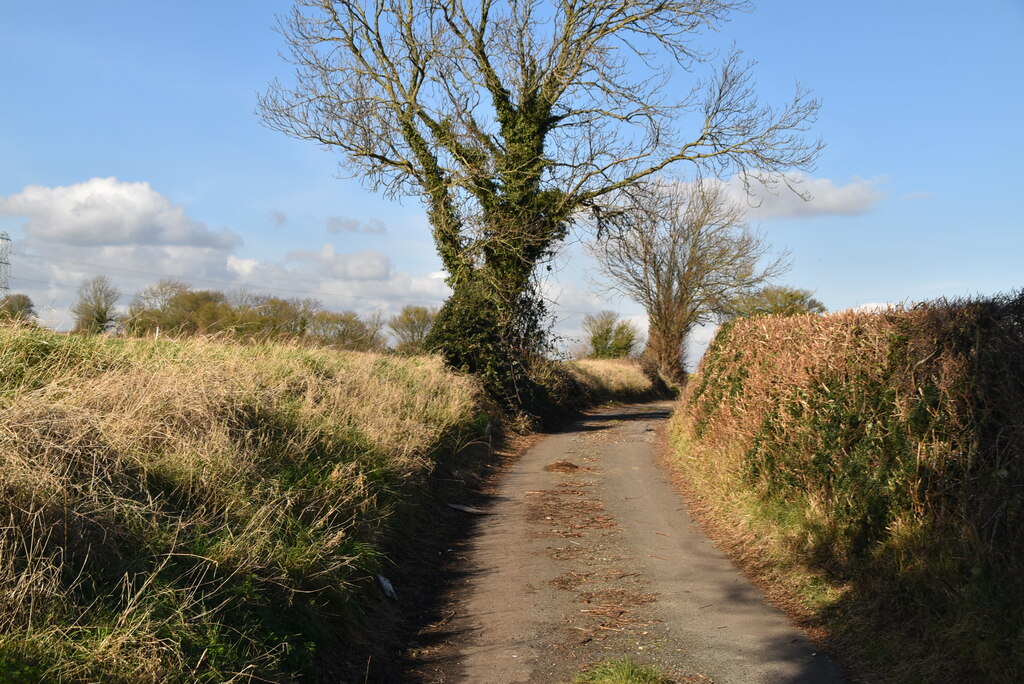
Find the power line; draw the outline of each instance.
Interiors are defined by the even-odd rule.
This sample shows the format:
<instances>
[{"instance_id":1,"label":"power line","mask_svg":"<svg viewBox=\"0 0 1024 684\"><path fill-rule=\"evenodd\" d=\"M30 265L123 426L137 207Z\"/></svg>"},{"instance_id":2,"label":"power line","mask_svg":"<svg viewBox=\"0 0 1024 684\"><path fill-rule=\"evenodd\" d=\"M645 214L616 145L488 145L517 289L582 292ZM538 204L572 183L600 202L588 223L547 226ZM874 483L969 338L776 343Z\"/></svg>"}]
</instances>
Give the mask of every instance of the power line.
<instances>
[{"instance_id":1,"label":"power line","mask_svg":"<svg viewBox=\"0 0 1024 684\"><path fill-rule=\"evenodd\" d=\"M50 286L54 286L66 288L76 288L78 285L72 285L55 281L44 281L19 277L17 276L12 276L12 279L15 280L39 284Z\"/></svg>"}]
</instances>

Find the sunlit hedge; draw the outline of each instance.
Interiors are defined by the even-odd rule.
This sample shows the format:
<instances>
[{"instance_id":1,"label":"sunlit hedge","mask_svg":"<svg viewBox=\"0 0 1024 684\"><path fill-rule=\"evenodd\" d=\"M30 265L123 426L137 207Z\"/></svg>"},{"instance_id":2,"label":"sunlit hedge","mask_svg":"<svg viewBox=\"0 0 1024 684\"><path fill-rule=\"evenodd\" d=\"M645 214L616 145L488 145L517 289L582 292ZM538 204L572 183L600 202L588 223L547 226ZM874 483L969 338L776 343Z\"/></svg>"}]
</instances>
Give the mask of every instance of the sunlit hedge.
<instances>
[{"instance_id":1,"label":"sunlit hedge","mask_svg":"<svg viewBox=\"0 0 1024 684\"><path fill-rule=\"evenodd\" d=\"M895 654L865 652L868 659L889 660L903 674L954 672L964 677L1011 681L1024 676L1024 468L1024 295L988 299L942 301L874 313L848 312L827 316L763 317L742 320L720 331L688 387L675 425L683 468L706 483L709 497L722 501L743 496L759 503L756 518L775 526L789 559L821 574L842 589L839 602L827 608L838 626L852 614L865 635L910 631Z\"/></svg>"}]
</instances>

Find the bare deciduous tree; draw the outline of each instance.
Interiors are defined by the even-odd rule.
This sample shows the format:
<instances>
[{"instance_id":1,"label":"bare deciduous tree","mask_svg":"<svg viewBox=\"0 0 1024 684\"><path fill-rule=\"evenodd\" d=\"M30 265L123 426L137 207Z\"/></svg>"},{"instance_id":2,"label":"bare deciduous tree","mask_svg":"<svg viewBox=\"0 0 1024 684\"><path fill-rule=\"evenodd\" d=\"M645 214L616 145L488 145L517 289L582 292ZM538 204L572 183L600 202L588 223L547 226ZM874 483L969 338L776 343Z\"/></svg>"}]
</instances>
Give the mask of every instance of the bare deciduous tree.
<instances>
[{"instance_id":1,"label":"bare deciduous tree","mask_svg":"<svg viewBox=\"0 0 1024 684\"><path fill-rule=\"evenodd\" d=\"M156 284L146 287L135 294L129 306L124 322L126 332L131 335L142 335L151 333L168 332L174 325L170 320L169 314L171 305L175 297L190 292L191 288L184 282L173 278L162 278Z\"/></svg>"},{"instance_id":2,"label":"bare deciduous tree","mask_svg":"<svg viewBox=\"0 0 1024 684\"><path fill-rule=\"evenodd\" d=\"M774 315L789 316L805 314L823 314L827 312L825 305L813 296L813 291L778 285L767 285L752 292L738 295L726 306L725 321L737 318L764 315Z\"/></svg>"},{"instance_id":3,"label":"bare deciduous tree","mask_svg":"<svg viewBox=\"0 0 1024 684\"><path fill-rule=\"evenodd\" d=\"M100 275L83 281L78 290L78 299L71 309L75 317L74 330L78 332L83 332L97 334L107 331L118 319L115 306L121 295L119 290L108 277Z\"/></svg>"},{"instance_id":4,"label":"bare deciduous tree","mask_svg":"<svg viewBox=\"0 0 1024 684\"><path fill-rule=\"evenodd\" d=\"M361 319L357 313L350 311L337 312L327 311L318 311L310 320L309 336L321 344L347 350L364 351L376 351L382 349L386 341L383 334L384 323L382 315L378 312Z\"/></svg>"},{"instance_id":5,"label":"bare deciduous tree","mask_svg":"<svg viewBox=\"0 0 1024 684\"><path fill-rule=\"evenodd\" d=\"M437 314L437 309L422 306L408 305L402 308L400 313L393 316L388 320L388 328L397 340L396 350L404 352L421 352Z\"/></svg>"},{"instance_id":6,"label":"bare deciduous tree","mask_svg":"<svg viewBox=\"0 0 1024 684\"><path fill-rule=\"evenodd\" d=\"M782 171L811 168L822 145L804 140L805 128L816 118L818 103L799 87L790 102L778 108L760 105L753 90L750 66L734 51L677 100L666 86L672 66L692 73L714 57L694 44L701 32L716 29L732 11L749 7L745 0L557 0L482 0L470 4L459 0L298 0L279 25L296 69L293 85L274 82L259 101L260 116L269 127L341 152L343 169L388 196L422 196L453 295L439 314L432 338L451 363L487 375L511 372L510 360L536 344L540 311L532 280L537 264L550 257L573 223L589 212L601 220L602 208L616 192L679 162L691 162L703 172L778 182ZM686 134L675 126L684 121L693 128Z\"/></svg>"},{"instance_id":7,"label":"bare deciduous tree","mask_svg":"<svg viewBox=\"0 0 1024 684\"><path fill-rule=\"evenodd\" d=\"M768 243L744 223L744 208L731 201L722 185L716 182L697 181L692 183L652 183L636 187L629 194L633 203L618 227L591 245L591 250L612 289L643 305L649 318L647 355L656 362L661 372L676 383L685 381L683 355L686 341L695 326L712 321L724 314L736 295L750 292L789 268L784 255L770 260Z\"/></svg>"}]
</instances>

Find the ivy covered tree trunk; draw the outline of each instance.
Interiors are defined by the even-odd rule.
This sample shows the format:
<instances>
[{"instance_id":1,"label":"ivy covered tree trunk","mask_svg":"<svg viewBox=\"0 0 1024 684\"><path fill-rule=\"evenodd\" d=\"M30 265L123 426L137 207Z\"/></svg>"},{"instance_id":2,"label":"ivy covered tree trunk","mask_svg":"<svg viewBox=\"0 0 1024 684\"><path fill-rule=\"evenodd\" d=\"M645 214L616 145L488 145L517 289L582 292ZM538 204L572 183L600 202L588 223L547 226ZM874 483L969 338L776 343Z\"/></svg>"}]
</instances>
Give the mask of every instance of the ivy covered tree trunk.
<instances>
[{"instance_id":1,"label":"ivy covered tree trunk","mask_svg":"<svg viewBox=\"0 0 1024 684\"><path fill-rule=\"evenodd\" d=\"M546 324L547 313L544 301L537 291L534 276L538 264L550 256L555 245L564 238L566 228L555 212L535 212L532 217L526 216L529 206L545 196L541 193L528 193L518 201L506 200L516 211L492 211L488 217L491 221L478 244L481 258L471 260L467 249L459 253L458 263L449 268L452 294L439 312L427 342L428 348L441 353L449 364L478 376L492 396L511 408L533 410L543 399L543 390L532 380L531 365L545 350L548 340Z\"/></svg>"},{"instance_id":2,"label":"ivy covered tree trunk","mask_svg":"<svg viewBox=\"0 0 1024 684\"><path fill-rule=\"evenodd\" d=\"M485 280L461 281L439 312L427 342L428 349L441 353L452 367L478 376L491 395L507 406L528 409L537 403L539 390L531 378L530 367L544 343L543 319L545 314L542 302L529 290L522 292L516 297L511 293L499 292Z\"/></svg>"},{"instance_id":3,"label":"ivy covered tree trunk","mask_svg":"<svg viewBox=\"0 0 1024 684\"><path fill-rule=\"evenodd\" d=\"M683 349L688 331L680 331L668 322L662 321L652 318L649 322L648 339L645 355L655 363L659 371L666 380L681 386L686 383L686 374L684 366Z\"/></svg>"},{"instance_id":4,"label":"ivy covered tree trunk","mask_svg":"<svg viewBox=\"0 0 1024 684\"><path fill-rule=\"evenodd\" d=\"M452 366L478 375L491 394L510 407L531 410L539 402L541 390L531 378L530 365L543 352L547 340L545 303L536 290L534 278L537 265L553 255L554 247L566 237L570 207L561 191L543 188L542 178L547 165L543 145L552 123L550 103L537 85L520 94L520 104L514 105L507 92L495 84L492 97L504 143L501 154L495 156L493 174L472 191L481 209L480 226L471 240L466 238L465 221L460 222L450 184L431 194L431 216L436 244L446 267L453 294L438 314L427 347L441 353Z\"/></svg>"}]
</instances>

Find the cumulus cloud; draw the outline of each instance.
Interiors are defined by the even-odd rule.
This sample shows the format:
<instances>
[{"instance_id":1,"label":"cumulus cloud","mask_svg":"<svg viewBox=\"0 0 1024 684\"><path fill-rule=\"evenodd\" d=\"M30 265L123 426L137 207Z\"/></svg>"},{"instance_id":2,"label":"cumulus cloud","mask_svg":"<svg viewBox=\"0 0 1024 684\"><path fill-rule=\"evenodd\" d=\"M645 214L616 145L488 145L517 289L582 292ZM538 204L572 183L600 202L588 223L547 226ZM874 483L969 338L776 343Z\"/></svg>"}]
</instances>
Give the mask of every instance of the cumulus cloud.
<instances>
[{"instance_id":1,"label":"cumulus cloud","mask_svg":"<svg viewBox=\"0 0 1024 684\"><path fill-rule=\"evenodd\" d=\"M242 277L250 276L256 269L259 265L259 261L252 259L247 259L239 258L230 254L227 258L227 265L228 269Z\"/></svg>"},{"instance_id":2,"label":"cumulus cloud","mask_svg":"<svg viewBox=\"0 0 1024 684\"><path fill-rule=\"evenodd\" d=\"M315 271L319 274L336 278L358 280L386 280L392 273L389 256L380 251L360 251L349 253L338 253L333 244L324 244L320 250L297 250L288 253L286 260L306 263L314 267Z\"/></svg>"},{"instance_id":3,"label":"cumulus cloud","mask_svg":"<svg viewBox=\"0 0 1024 684\"><path fill-rule=\"evenodd\" d=\"M227 230L211 231L202 223L191 219L183 208L175 206L146 182L122 182L112 178L95 178L79 184L54 187L28 186L19 193L0 199L0 213L27 217L26 230L28 235L52 243L81 246L116 245L174 245L224 249L233 247L240 243L238 236Z\"/></svg>"},{"instance_id":4,"label":"cumulus cloud","mask_svg":"<svg viewBox=\"0 0 1024 684\"><path fill-rule=\"evenodd\" d=\"M749 208L748 217L752 219L787 218L805 218L829 215L841 215L852 216L867 213L886 195L879 187L883 179L855 179L841 186L829 178L815 178L803 172L786 175L785 180L801 193L810 197L807 201L789 190L782 181L773 187L768 187L757 181L752 182L752 195L748 195L739 176L733 177L726 185L729 193L735 201Z\"/></svg>"},{"instance_id":5,"label":"cumulus cloud","mask_svg":"<svg viewBox=\"0 0 1024 684\"><path fill-rule=\"evenodd\" d=\"M873 302L859 305L851 308L850 310L855 312L874 313L884 312L890 310L894 310L900 308L900 304L889 302Z\"/></svg>"},{"instance_id":6,"label":"cumulus cloud","mask_svg":"<svg viewBox=\"0 0 1024 684\"><path fill-rule=\"evenodd\" d=\"M97 178L79 184L53 187L30 186L18 193L0 198L0 214L25 218L24 223L12 232L15 242L12 257L11 289L31 295L45 323L62 329L72 325L67 310L81 281L99 274L110 276L124 295L120 305L126 306L134 293L164 277L177 278L198 289L243 289L283 297L314 297L331 310L355 310L363 314L378 310L390 316L408 304L438 306L450 290L436 272L419 275L395 270L388 255L378 251L341 252L329 243L318 249L297 249L280 259L266 260L237 253L243 241L230 230L211 231L146 183L126 183L113 178ZM288 221L286 214L274 211L269 216L282 226ZM383 230L383 223L371 221L360 227Z\"/></svg>"},{"instance_id":7,"label":"cumulus cloud","mask_svg":"<svg viewBox=\"0 0 1024 684\"><path fill-rule=\"evenodd\" d=\"M379 219L373 218L366 222L334 216L328 218L326 223L328 232L333 233L361 233L379 235L383 235L387 233L386 225Z\"/></svg>"},{"instance_id":8,"label":"cumulus cloud","mask_svg":"<svg viewBox=\"0 0 1024 684\"><path fill-rule=\"evenodd\" d=\"M552 304L555 310L580 314L593 313L610 308L607 298L597 291L574 282L565 280L560 281L545 280L541 282L541 296Z\"/></svg>"},{"instance_id":9,"label":"cumulus cloud","mask_svg":"<svg viewBox=\"0 0 1024 684\"><path fill-rule=\"evenodd\" d=\"M239 286L284 297L294 296L315 298L321 301L325 308L332 310L354 310L364 314L378 310L386 316L396 313L405 305L439 306L451 291L443 282L428 275L421 276L391 270L385 279L353 279L347 269L333 269L315 258L311 261L306 259L292 259L282 263L260 263L244 278L239 282ZM335 257L358 271L359 266L352 265L366 254L352 255L335 253ZM331 254L330 248L319 251L308 251L304 256ZM361 263L371 265L372 260Z\"/></svg>"}]
</instances>

